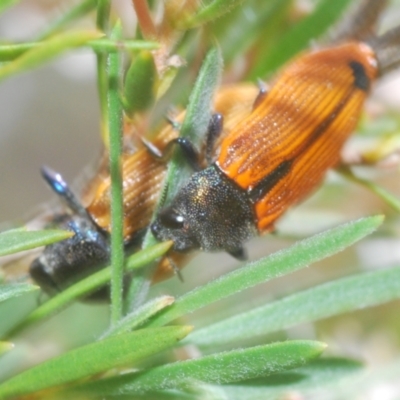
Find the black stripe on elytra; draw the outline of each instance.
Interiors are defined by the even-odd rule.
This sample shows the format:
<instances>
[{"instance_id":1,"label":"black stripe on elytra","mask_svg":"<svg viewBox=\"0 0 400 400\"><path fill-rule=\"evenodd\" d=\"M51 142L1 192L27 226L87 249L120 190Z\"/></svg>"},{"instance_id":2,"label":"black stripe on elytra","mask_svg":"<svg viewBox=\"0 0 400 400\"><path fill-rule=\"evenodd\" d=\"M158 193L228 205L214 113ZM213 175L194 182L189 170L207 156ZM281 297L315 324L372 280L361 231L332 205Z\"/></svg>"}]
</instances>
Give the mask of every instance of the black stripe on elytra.
<instances>
[{"instance_id":1,"label":"black stripe on elytra","mask_svg":"<svg viewBox=\"0 0 400 400\"><path fill-rule=\"evenodd\" d=\"M353 75L354 79L354 86L359 89L367 92L369 90L370 86L370 80L366 73L364 66L359 62L357 61L351 61L350 60L349 65L352 70Z\"/></svg>"},{"instance_id":2,"label":"black stripe on elytra","mask_svg":"<svg viewBox=\"0 0 400 400\"><path fill-rule=\"evenodd\" d=\"M304 153L326 130L345 106L353 93L354 88L350 88L346 96L342 99L329 116L318 125L311 134L308 139L295 155L290 159L282 162L269 174L260 181L252 190L248 192L251 201L255 203L261 199L283 178L289 173L294 161Z\"/></svg>"},{"instance_id":3,"label":"black stripe on elytra","mask_svg":"<svg viewBox=\"0 0 400 400\"><path fill-rule=\"evenodd\" d=\"M293 160L285 160L278 165L275 169L261 180L252 190L248 192L249 197L252 202L255 203L261 199L282 179L288 174L292 166Z\"/></svg>"}]
</instances>

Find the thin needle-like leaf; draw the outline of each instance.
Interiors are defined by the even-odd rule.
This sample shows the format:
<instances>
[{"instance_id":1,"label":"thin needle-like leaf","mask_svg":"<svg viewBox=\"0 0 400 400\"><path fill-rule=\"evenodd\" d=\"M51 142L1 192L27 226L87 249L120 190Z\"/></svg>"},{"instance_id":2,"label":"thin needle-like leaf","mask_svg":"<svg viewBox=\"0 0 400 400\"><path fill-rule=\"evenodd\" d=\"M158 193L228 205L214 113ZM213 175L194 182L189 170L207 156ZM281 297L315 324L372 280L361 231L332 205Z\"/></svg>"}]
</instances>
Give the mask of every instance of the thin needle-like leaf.
<instances>
[{"instance_id":1,"label":"thin needle-like leaf","mask_svg":"<svg viewBox=\"0 0 400 400\"><path fill-rule=\"evenodd\" d=\"M144 358L170 347L183 338L191 331L191 327L183 326L174 327L172 326L159 329L147 329L111 337L73 350L53 359L47 361L15 376L0 385L0 398L15 397L45 389L51 387L64 384L124 365L136 363Z\"/></svg>"},{"instance_id":2,"label":"thin needle-like leaf","mask_svg":"<svg viewBox=\"0 0 400 400\"><path fill-rule=\"evenodd\" d=\"M169 364L134 374L128 374L84 385L80 388L84 392L107 395L124 394L128 395L170 389L183 389L191 387L194 383L199 382L222 384L236 382L277 373L300 366L319 356L326 347L324 343L308 341L289 341L281 343L277 343L215 354L197 359Z\"/></svg>"},{"instance_id":3,"label":"thin needle-like leaf","mask_svg":"<svg viewBox=\"0 0 400 400\"><path fill-rule=\"evenodd\" d=\"M177 299L174 304L156 316L148 325L152 326L159 326L228 296L258 284L284 275L293 272L310 264L339 252L371 233L381 224L383 216L374 216L348 223L301 241L288 248L249 264L201 287L197 288Z\"/></svg>"},{"instance_id":4,"label":"thin needle-like leaf","mask_svg":"<svg viewBox=\"0 0 400 400\"><path fill-rule=\"evenodd\" d=\"M0 233L0 256L8 255L43 246L70 238L73 234L71 231L57 230L28 231L24 229L14 229Z\"/></svg>"},{"instance_id":5,"label":"thin needle-like leaf","mask_svg":"<svg viewBox=\"0 0 400 400\"><path fill-rule=\"evenodd\" d=\"M0 67L0 81L14 74L20 73L32 69L41 65L68 50L74 48L81 46L89 41L100 38L102 33L95 31L74 31L72 32L62 33L42 42L40 46L31 49L13 61L6 64Z\"/></svg>"},{"instance_id":6,"label":"thin needle-like leaf","mask_svg":"<svg viewBox=\"0 0 400 400\"><path fill-rule=\"evenodd\" d=\"M103 338L113 335L119 334L136 329L142 325L154 315L166 307L170 305L174 302L174 298L170 296L163 296L152 300L146 303L142 306L136 310L127 315L122 319L114 326L109 329L102 337Z\"/></svg>"},{"instance_id":7,"label":"thin needle-like leaf","mask_svg":"<svg viewBox=\"0 0 400 400\"><path fill-rule=\"evenodd\" d=\"M339 314L380 304L400 298L400 267L366 273L344 278L315 287L286 297L282 299L239 314L196 331L188 338L188 342L198 345L223 345L231 341L241 340L267 334L280 329L285 329L300 323L309 322Z\"/></svg>"},{"instance_id":8,"label":"thin needle-like leaf","mask_svg":"<svg viewBox=\"0 0 400 400\"><path fill-rule=\"evenodd\" d=\"M0 302L2 302L10 299L13 298L21 296L22 294L37 290L39 289L39 287L31 284L25 283L13 283L9 284L1 284L0 287Z\"/></svg>"}]
</instances>

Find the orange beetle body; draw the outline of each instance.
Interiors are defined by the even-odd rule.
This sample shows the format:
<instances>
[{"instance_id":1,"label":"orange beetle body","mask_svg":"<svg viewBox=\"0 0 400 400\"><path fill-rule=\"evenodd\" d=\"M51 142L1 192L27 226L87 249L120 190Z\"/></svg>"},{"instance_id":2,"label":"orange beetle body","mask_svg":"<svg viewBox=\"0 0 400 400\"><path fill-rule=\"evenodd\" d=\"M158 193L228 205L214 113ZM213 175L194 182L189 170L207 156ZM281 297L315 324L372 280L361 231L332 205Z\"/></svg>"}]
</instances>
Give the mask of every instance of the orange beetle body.
<instances>
[{"instance_id":1,"label":"orange beetle body","mask_svg":"<svg viewBox=\"0 0 400 400\"><path fill-rule=\"evenodd\" d=\"M123 191L124 215L124 239L127 243L135 238L138 233L148 227L156 206L166 171L166 163L155 159L143 145L132 154L124 154L122 161ZM246 117L251 111L253 102L257 95L257 87L250 84L237 84L223 87L216 93L213 106L215 111L224 116L226 121L224 129L227 133L242 119ZM88 184L90 189L85 197L90 197L86 208L98 226L108 232L111 232L110 205L110 197L111 177L107 174L92 184ZM153 142L161 151L169 142L178 136L178 131L171 126L167 126L157 135ZM176 118L177 122L181 122L185 116L183 112ZM226 135L222 132L221 139ZM215 147L219 147L218 141Z\"/></svg>"},{"instance_id":2,"label":"orange beetle body","mask_svg":"<svg viewBox=\"0 0 400 400\"><path fill-rule=\"evenodd\" d=\"M183 252L195 248L211 251L225 250L239 259L245 258L243 243L256 234L271 231L276 220L291 206L310 194L322 181L328 169L337 164L343 144L355 128L372 82L378 75L378 62L370 45L354 41L334 47L301 55L282 70L268 92L249 116L241 121L222 141L220 153L215 163L204 170L194 174L188 185L181 190L169 206L160 212L152 226L153 233L159 240L174 240L174 250Z\"/></svg>"},{"instance_id":3,"label":"orange beetle body","mask_svg":"<svg viewBox=\"0 0 400 400\"><path fill-rule=\"evenodd\" d=\"M46 246L40 256L33 261L30 267L30 275L47 293L54 294L109 264L110 252L109 234L111 230L110 207L110 193L111 179L107 171L107 159L105 155L96 176L86 185L82 200L86 208L80 205L54 217L50 224L75 232L71 238ZM132 153L123 154L122 162L124 217L124 239L126 251L131 252L138 248L143 234L150 223L159 195L166 170L166 163L155 159L142 144ZM226 117L227 123L225 129L229 130L240 120L250 113L258 89L253 85L240 84L222 88L215 97L214 108ZM45 177L51 187L65 199L74 197L59 174L45 172ZM178 132L171 125L160 131L154 141L162 150L168 142L178 136ZM173 273L170 263L161 262L154 278L155 281L163 280ZM102 300L109 297L106 291L102 290L89 298ZM175 254L172 258L179 265L183 254ZM129 136L130 128L128 124L125 128L125 136ZM184 116L183 112L176 120L181 121ZM81 203L76 199L75 203Z\"/></svg>"},{"instance_id":4,"label":"orange beetle body","mask_svg":"<svg viewBox=\"0 0 400 400\"><path fill-rule=\"evenodd\" d=\"M334 48L310 53L302 56L289 65L281 74L263 101L250 116L241 123L222 143L221 152L216 164L225 175L248 193L253 204L258 231L263 232L271 230L275 221L286 209L308 195L323 179L327 170L337 164L343 144L356 127L364 102L369 92L370 82L374 80L377 74L377 62L370 47L361 43L350 43Z\"/></svg>"}]
</instances>

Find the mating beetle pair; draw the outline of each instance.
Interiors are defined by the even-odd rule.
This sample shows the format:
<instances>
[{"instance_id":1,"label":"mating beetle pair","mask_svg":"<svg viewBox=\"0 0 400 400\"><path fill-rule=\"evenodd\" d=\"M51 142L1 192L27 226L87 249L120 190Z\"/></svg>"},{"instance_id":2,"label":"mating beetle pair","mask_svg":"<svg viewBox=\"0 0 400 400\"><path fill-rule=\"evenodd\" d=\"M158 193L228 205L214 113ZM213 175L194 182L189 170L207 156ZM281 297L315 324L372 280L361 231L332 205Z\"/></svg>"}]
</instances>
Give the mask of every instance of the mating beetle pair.
<instances>
[{"instance_id":1,"label":"mating beetle pair","mask_svg":"<svg viewBox=\"0 0 400 400\"><path fill-rule=\"evenodd\" d=\"M349 39L324 49L304 53L284 67L272 83L268 92L253 97L254 109L246 114L233 128L224 131L219 148L213 161L207 168L195 172L190 180L169 204L157 214L150 228L158 240L173 240L175 252L185 252L195 249L207 251L226 251L240 259L245 258L244 243L253 236L271 231L276 221L286 210L306 197L320 185L327 171L338 163L342 146L356 127L366 98L375 79L400 63L393 51L400 44L400 29L396 28L379 37L371 36L364 38L365 26L360 26ZM76 272L84 265L104 265L109 257L108 230L96 221L95 208L78 207L66 188L58 190L61 181L58 176L45 172L45 176L53 188L65 198L73 212L62 224L76 233L75 237L47 247L31 268L32 277L47 290L60 289L72 283ZM127 250L139 240L145 226L131 228L126 237ZM210 124L210 137L214 138L218 131L223 131L221 120L217 119ZM187 142L180 141L181 147L190 154L189 161L194 165L196 157ZM65 268L57 264L57 257L64 260ZM66 285L63 273L68 267L68 281ZM71 254L79 255L78 260L68 258ZM225 121L229 123L229 116L224 115Z\"/></svg>"}]
</instances>

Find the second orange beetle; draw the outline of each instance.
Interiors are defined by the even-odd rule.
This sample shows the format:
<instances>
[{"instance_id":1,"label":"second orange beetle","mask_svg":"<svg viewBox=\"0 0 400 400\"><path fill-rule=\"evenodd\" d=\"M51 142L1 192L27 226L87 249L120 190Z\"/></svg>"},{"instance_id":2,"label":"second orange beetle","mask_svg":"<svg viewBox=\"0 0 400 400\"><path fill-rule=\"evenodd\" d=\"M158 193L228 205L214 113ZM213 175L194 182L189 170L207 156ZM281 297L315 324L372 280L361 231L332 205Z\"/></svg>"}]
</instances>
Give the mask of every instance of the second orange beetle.
<instances>
[{"instance_id":1,"label":"second orange beetle","mask_svg":"<svg viewBox=\"0 0 400 400\"><path fill-rule=\"evenodd\" d=\"M220 154L216 162L204 170L194 174L188 184L178 194L171 204L159 213L151 228L154 235L160 240L173 240L175 250L182 251L198 248L207 251L225 251L240 259L245 258L243 243L254 235L271 231L275 222L287 209L307 196L321 183L328 169L338 163L342 146L355 128L372 82L390 63L389 59L379 59L379 49L388 42L388 37L366 43L354 41L326 49L307 53L301 56L285 68L251 114L240 123L222 141Z\"/></svg>"}]
</instances>

